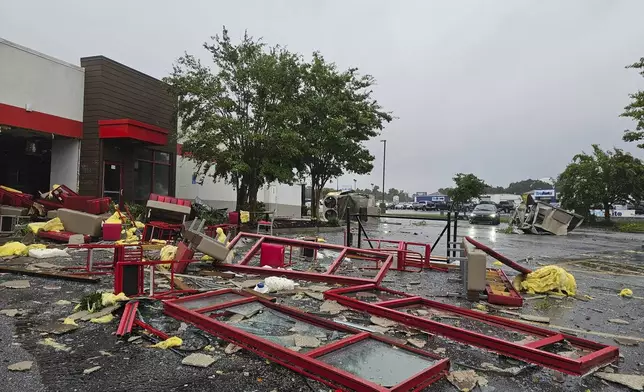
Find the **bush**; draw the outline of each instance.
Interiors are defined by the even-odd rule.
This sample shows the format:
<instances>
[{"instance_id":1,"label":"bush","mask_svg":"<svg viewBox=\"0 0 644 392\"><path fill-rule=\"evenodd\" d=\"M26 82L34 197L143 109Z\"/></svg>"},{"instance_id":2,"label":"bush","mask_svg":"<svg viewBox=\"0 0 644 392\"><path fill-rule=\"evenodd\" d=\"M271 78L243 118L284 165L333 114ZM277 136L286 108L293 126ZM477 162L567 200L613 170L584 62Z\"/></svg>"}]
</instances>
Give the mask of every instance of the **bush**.
<instances>
[{"instance_id":1,"label":"bush","mask_svg":"<svg viewBox=\"0 0 644 392\"><path fill-rule=\"evenodd\" d=\"M135 220L142 220L145 213L145 206L140 204L127 202L126 201L125 205L130 212L132 216Z\"/></svg>"}]
</instances>

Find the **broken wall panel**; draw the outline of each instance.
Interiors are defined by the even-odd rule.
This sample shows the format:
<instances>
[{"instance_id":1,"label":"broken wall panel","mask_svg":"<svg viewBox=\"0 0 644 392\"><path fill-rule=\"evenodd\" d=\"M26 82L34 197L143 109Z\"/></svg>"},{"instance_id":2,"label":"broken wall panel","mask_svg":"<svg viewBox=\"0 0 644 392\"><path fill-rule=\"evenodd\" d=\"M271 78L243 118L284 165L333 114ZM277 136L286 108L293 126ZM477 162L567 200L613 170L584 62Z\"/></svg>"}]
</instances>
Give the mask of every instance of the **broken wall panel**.
<instances>
[{"instance_id":1,"label":"broken wall panel","mask_svg":"<svg viewBox=\"0 0 644 392\"><path fill-rule=\"evenodd\" d=\"M238 299L203 308L190 309L181 305L210 297L224 296L232 290L221 290L164 302L164 311L171 316L194 325L203 330L249 350L311 378L331 386L354 391L405 391L420 390L443 376L449 368L449 360L441 358L431 353L404 346L383 337L377 336L310 315L295 309L279 305L253 297ZM265 336L260 336L247 325L245 329L238 326L240 318L235 322L230 321L230 309L239 312L241 303L245 305L256 304L262 309L250 316L249 320L268 311L271 316L260 319L260 323L271 324L258 329L264 333L281 328L280 333L291 332L292 327L285 331L291 324L305 333L309 332L314 336L321 333L337 333L334 339L320 340L320 345L304 354L285 346L284 342L275 342ZM368 363L379 368L367 369ZM224 322L219 319L229 318ZM241 296L247 296L242 291Z\"/></svg>"},{"instance_id":2,"label":"broken wall panel","mask_svg":"<svg viewBox=\"0 0 644 392\"><path fill-rule=\"evenodd\" d=\"M617 361L619 354L618 348L563 334L515 321L418 297L411 297L375 303L364 302L357 297L349 297L350 293L368 290L390 291L373 285L328 290L324 293L325 298L336 301L342 305L374 315L391 319L406 325L518 359L554 369L573 375L584 375L596 368ZM407 311L415 308L461 318L461 323L452 323L433 320L417 313ZM527 342L515 341L513 331L530 337ZM498 333L505 330L504 339L486 334L493 328ZM571 358L558 353L571 350L577 351L578 358Z\"/></svg>"}]
</instances>

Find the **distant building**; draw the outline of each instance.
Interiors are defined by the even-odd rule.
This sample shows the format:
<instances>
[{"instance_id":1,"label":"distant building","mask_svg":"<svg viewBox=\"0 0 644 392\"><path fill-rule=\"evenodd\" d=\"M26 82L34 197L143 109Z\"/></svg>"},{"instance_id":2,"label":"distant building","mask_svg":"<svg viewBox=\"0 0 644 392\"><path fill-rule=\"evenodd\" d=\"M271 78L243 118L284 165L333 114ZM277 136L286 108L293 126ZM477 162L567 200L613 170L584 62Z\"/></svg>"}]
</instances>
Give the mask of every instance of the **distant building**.
<instances>
[{"instance_id":1,"label":"distant building","mask_svg":"<svg viewBox=\"0 0 644 392\"><path fill-rule=\"evenodd\" d=\"M417 192L415 196L413 201L423 203L421 202L443 203L449 203L450 199L448 198L450 197L439 192L435 192L430 194L421 195Z\"/></svg>"}]
</instances>

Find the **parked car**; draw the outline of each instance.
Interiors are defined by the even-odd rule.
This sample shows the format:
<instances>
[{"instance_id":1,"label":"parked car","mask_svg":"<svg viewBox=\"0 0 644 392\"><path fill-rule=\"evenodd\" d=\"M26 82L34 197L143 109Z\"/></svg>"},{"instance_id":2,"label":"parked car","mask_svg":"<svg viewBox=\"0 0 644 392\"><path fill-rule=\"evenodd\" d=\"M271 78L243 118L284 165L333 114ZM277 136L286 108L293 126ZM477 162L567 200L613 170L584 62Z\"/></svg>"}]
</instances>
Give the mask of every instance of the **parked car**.
<instances>
[{"instance_id":1,"label":"parked car","mask_svg":"<svg viewBox=\"0 0 644 392\"><path fill-rule=\"evenodd\" d=\"M514 201L510 200L499 201L501 202L498 205L498 209L504 213L509 213L515 210L516 208Z\"/></svg>"},{"instance_id":2,"label":"parked car","mask_svg":"<svg viewBox=\"0 0 644 392\"><path fill-rule=\"evenodd\" d=\"M399 210L404 210L406 208L404 203L399 203L394 206L394 209Z\"/></svg>"},{"instance_id":3,"label":"parked car","mask_svg":"<svg viewBox=\"0 0 644 392\"><path fill-rule=\"evenodd\" d=\"M500 216L495 205L486 203L477 205L469 215L469 223L487 223L495 225L500 225Z\"/></svg>"}]
</instances>

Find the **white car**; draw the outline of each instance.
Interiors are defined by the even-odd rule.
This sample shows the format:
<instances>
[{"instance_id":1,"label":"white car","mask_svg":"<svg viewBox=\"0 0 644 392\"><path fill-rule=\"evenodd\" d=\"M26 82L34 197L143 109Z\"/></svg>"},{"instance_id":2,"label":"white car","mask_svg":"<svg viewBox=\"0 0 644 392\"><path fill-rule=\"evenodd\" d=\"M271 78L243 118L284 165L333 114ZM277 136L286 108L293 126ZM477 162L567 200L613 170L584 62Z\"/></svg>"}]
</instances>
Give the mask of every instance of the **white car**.
<instances>
[{"instance_id":1,"label":"white car","mask_svg":"<svg viewBox=\"0 0 644 392\"><path fill-rule=\"evenodd\" d=\"M394 206L394 209L398 210L402 210L406 209L405 205L403 203L399 203Z\"/></svg>"}]
</instances>

